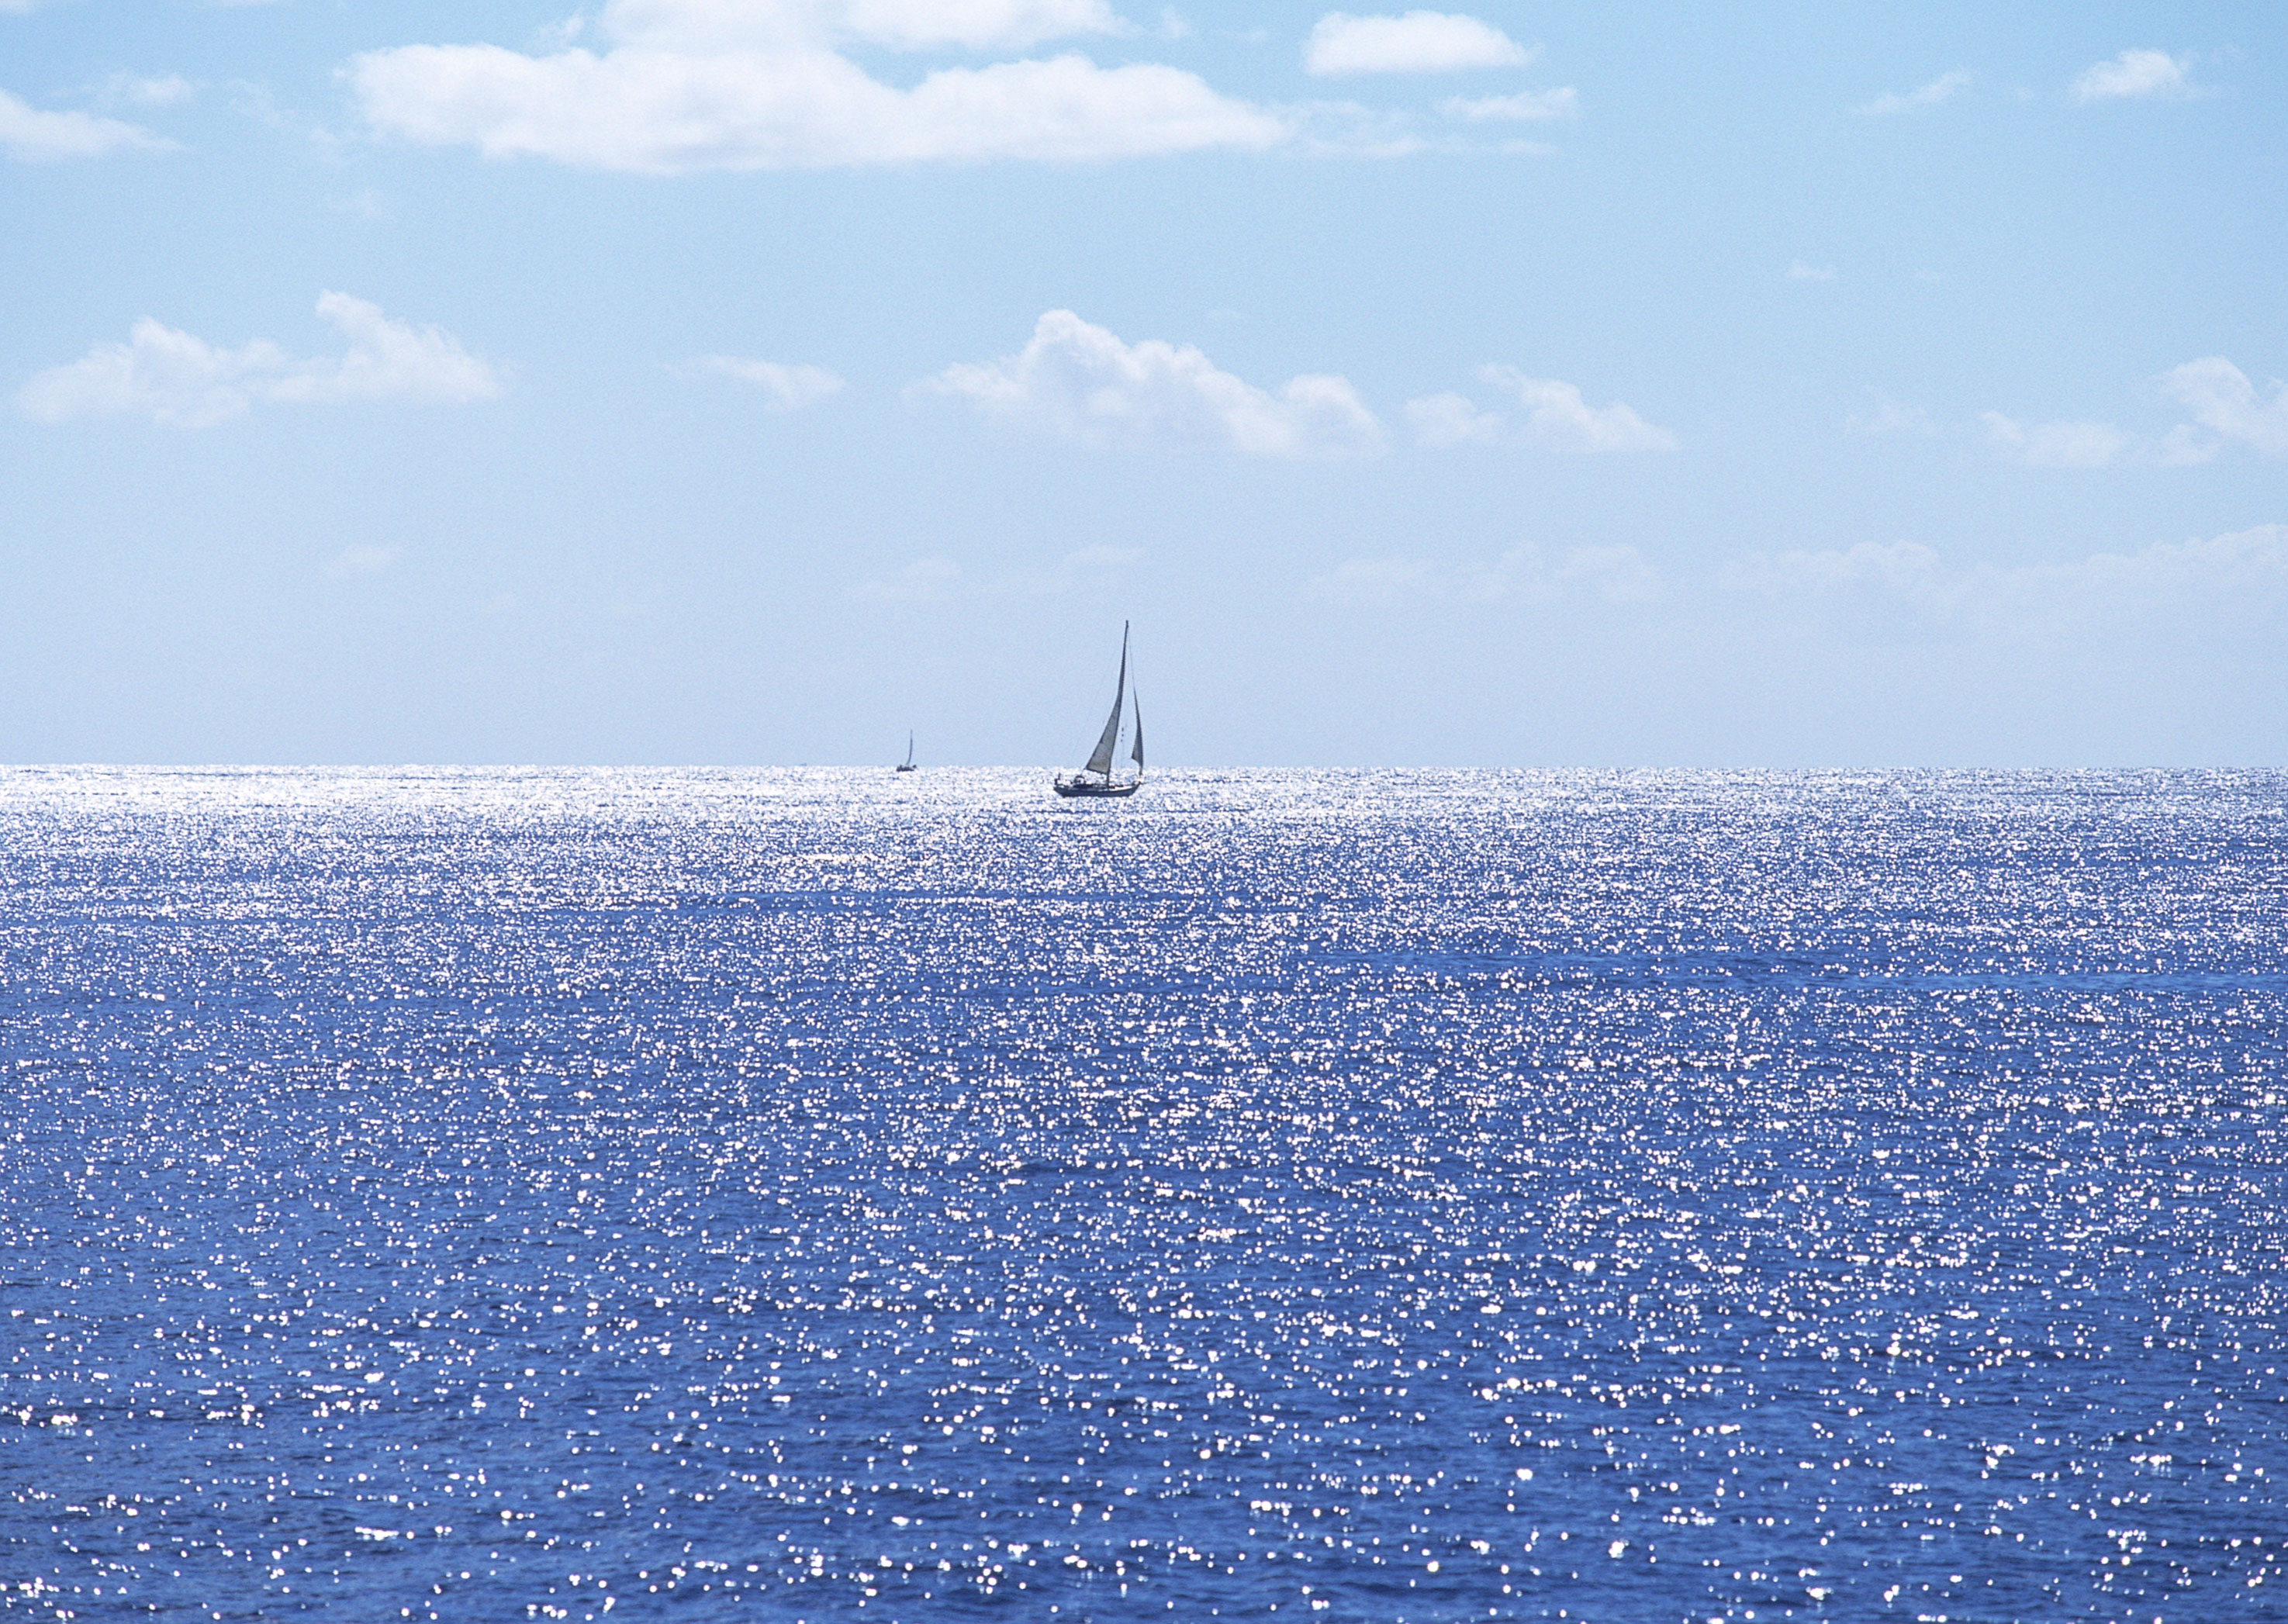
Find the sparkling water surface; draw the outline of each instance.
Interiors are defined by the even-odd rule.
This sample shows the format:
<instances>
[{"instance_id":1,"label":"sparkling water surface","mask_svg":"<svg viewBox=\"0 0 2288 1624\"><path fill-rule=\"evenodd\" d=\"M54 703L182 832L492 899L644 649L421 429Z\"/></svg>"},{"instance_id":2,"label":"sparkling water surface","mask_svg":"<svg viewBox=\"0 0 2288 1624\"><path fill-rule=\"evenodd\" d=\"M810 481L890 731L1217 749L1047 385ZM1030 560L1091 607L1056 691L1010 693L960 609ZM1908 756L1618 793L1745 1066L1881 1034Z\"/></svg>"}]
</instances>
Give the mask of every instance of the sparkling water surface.
<instances>
[{"instance_id":1,"label":"sparkling water surface","mask_svg":"<svg viewBox=\"0 0 2288 1624\"><path fill-rule=\"evenodd\" d=\"M2288 1617L2288 1410L2282 1331L2288 780L2279 775L1164 773L1129 803L1058 803L1037 772L11 770L0 784L0 1615L70 1619L1466 1620L2222 1620Z\"/></svg>"}]
</instances>

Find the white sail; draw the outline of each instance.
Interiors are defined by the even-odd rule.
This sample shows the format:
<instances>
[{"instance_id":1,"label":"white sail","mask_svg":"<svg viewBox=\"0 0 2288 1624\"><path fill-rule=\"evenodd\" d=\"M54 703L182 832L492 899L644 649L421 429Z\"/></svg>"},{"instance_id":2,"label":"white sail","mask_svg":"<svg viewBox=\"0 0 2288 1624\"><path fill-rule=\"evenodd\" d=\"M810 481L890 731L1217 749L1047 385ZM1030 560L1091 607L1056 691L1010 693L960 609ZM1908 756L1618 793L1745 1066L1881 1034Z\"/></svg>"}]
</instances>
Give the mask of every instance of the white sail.
<instances>
[{"instance_id":1,"label":"white sail","mask_svg":"<svg viewBox=\"0 0 2288 1624\"><path fill-rule=\"evenodd\" d=\"M1134 718L1134 733L1132 757L1137 767L1139 778L1142 775L1145 763L1142 725L1140 716L1140 694L1132 696Z\"/></svg>"},{"instance_id":2,"label":"white sail","mask_svg":"<svg viewBox=\"0 0 2288 1624\"><path fill-rule=\"evenodd\" d=\"M1115 700L1108 720L1096 746L1084 768L1085 772L1108 777L1120 729L1123 708L1126 694L1125 683L1128 647L1128 625L1124 622L1123 648Z\"/></svg>"}]
</instances>

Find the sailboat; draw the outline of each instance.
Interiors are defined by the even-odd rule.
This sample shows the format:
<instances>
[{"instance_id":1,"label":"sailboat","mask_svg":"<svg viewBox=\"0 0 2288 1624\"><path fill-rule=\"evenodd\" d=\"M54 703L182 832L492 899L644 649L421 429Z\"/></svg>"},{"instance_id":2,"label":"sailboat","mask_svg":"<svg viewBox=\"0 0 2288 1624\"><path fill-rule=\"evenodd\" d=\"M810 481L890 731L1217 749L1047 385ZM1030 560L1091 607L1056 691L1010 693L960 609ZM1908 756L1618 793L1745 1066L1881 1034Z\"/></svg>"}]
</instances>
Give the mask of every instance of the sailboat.
<instances>
[{"instance_id":1,"label":"sailboat","mask_svg":"<svg viewBox=\"0 0 2288 1624\"><path fill-rule=\"evenodd\" d=\"M894 769L899 772L909 772L917 771L917 763L915 757L913 735L910 730L909 747L905 760Z\"/></svg>"},{"instance_id":2,"label":"sailboat","mask_svg":"<svg viewBox=\"0 0 2288 1624\"><path fill-rule=\"evenodd\" d=\"M1143 781L1144 754L1140 699L1134 697L1127 680L1129 628L1124 621L1121 659L1114 703L1106 725L1084 768L1078 773L1057 776L1053 782L1056 794L1065 797L1119 797L1132 795ZM1133 779L1117 780L1113 775L1113 763L1120 738L1124 701L1133 705L1133 742L1130 755L1137 768Z\"/></svg>"}]
</instances>

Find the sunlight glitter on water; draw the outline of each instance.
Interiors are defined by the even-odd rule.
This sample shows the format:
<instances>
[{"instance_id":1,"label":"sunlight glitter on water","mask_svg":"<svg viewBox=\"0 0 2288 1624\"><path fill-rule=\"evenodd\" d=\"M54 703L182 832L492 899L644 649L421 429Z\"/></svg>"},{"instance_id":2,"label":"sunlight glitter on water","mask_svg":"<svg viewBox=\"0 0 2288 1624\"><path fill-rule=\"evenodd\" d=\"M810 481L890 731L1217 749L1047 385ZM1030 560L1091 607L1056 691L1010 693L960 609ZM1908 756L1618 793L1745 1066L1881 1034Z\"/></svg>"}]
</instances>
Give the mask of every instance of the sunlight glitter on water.
<instances>
[{"instance_id":1,"label":"sunlight glitter on water","mask_svg":"<svg viewBox=\"0 0 2288 1624\"><path fill-rule=\"evenodd\" d=\"M2282 1580L2281 1238L2284 781L2276 776L1172 774L1123 807L1056 804L1029 772L16 771L0 774L5 875L0 1422L12 1467L0 1509L0 1610L36 1616L646 1617L671 1599L767 1619L1017 1617L2208 1619L2268 1616Z\"/></svg>"}]
</instances>

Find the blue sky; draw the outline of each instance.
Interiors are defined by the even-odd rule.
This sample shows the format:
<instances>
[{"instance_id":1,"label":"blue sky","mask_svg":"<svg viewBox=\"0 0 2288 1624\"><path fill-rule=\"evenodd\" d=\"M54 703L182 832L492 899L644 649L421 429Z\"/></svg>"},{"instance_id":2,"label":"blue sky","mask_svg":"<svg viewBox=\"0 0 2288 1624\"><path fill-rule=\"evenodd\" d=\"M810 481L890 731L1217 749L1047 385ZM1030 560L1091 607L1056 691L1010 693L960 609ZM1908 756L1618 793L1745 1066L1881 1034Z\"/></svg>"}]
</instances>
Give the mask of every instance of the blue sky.
<instances>
[{"instance_id":1,"label":"blue sky","mask_svg":"<svg viewBox=\"0 0 2288 1624\"><path fill-rule=\"evenodd\" d=\"M2288 28L2276 6L1887 7L1152 8L1100 0L608 0L602 4L0 4L0 760L819 762L894 760L912 727L925 760L1070 764L1092 740L1126 618L1156 750L1176 764L1796 765L2288 765Z\"/></svg>"}]
</instances>

